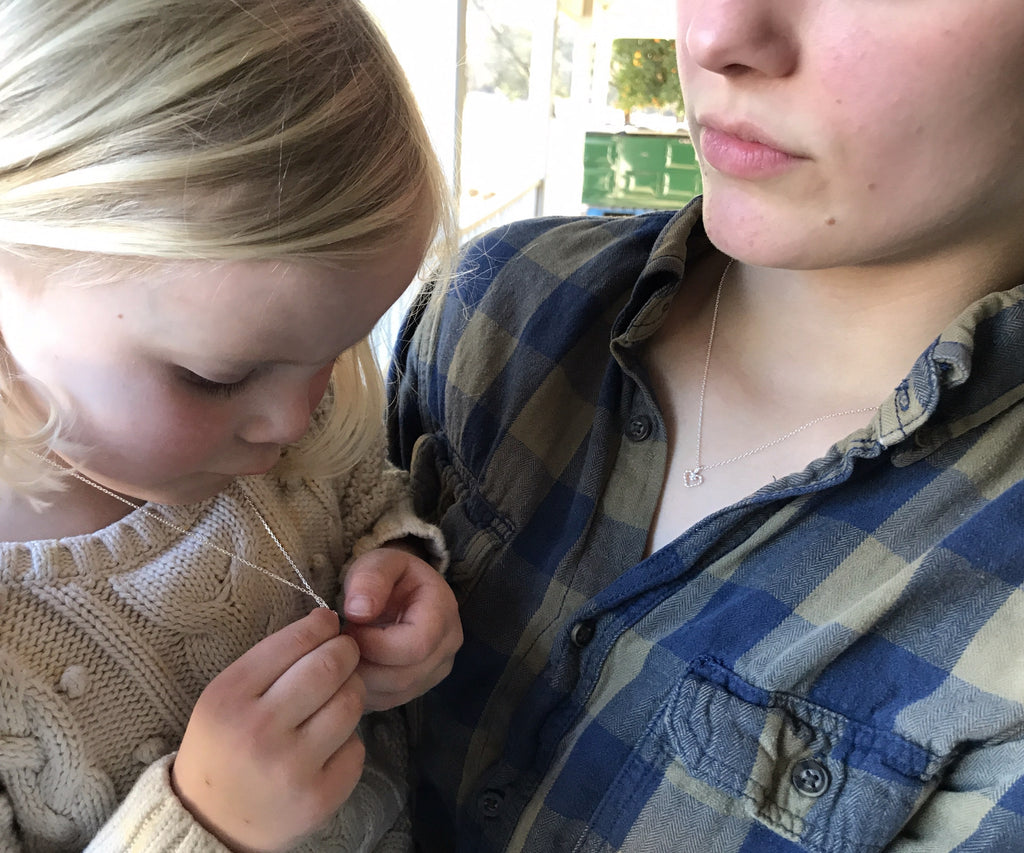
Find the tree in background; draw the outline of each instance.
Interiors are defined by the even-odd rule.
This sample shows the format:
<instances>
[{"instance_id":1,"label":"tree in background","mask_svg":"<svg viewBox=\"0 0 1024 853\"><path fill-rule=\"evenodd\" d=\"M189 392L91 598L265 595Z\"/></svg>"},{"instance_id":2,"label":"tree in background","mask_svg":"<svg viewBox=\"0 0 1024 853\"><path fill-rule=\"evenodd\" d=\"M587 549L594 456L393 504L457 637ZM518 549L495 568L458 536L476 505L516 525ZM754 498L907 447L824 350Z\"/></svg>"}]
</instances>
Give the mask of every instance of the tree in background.
<instances>
[{"instance_id":1,"label":"tree in background","mask_svg":"<svg viewBox=\"0 0 1024 853\"><path fill-rule=\"evenodd\" d=\"M525 100L529 94L532 35L528 29L510 25L502 19L502 6L482 0L473 0L467 11L467 29L475 35L468 43L468 88L472 91L500 92L510 100Z\"/></svg>"},{"instance_id":2,"label":"tree in background","mask_svg":"<svg viewBox=\"0 0 1024 853\"><path fill-rule=\"evenodd\" d=\"M626 124L630 124L632 110L651 108L658 110L673 109L678 116L682 111L682 97L676 61L675 42L671 39L617 39L613 42L610 81L613 91L613 105L624 112Z\"/></svg>"},{"instance_id":3,"label":"tree in background","mask_svg":"<svg viewBox=\"0 0 1024 853\"><path fill-rule=\"evenodd\" d=\"M516 0L472 0L467 7L467 90L502 94L511 101L525 100L529 97L533 38L532 30L522 24L522 16L516 17L510 14L510 7ZM556 29L556 41L554 46L551 93L554 98L567 98L570 93L573 62L573 38L572 21L560 12Z\"/></svg>"}]
</instances>

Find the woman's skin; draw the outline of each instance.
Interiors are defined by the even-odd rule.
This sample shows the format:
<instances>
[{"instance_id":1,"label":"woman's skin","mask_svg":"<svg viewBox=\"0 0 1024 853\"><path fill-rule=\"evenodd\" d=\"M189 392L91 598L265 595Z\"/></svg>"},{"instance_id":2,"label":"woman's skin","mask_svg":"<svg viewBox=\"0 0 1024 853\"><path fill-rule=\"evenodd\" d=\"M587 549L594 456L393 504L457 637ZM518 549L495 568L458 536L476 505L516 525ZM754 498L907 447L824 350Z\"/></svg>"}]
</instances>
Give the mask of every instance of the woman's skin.
<instances>
[{"instance_id":1,"label":"woman's skin","mask_svg":"<svg viewBox=\"0 0 1024 853\"><path fill-rule=\"evenodd\" d=\"M1024 6L1016 0L684 0L677 0L679 65L688 120L703 171L705 228L717 248L736 260L725 281L704 402L702 458L706 464L740 455L823 415L877 405L898 384L930 341L975 298L1024 281L1024 86ZM750 493L776 477L800 469L835 441L867 423L869 413L828 419L773 447L708 473L703 487L685 489L681 472L694 464L701 383L715 294L727 260L714 252L700 264L647 353L671 434L669 474L648 547L657 548L709 513Z\"/></svg>"}]
</instances>

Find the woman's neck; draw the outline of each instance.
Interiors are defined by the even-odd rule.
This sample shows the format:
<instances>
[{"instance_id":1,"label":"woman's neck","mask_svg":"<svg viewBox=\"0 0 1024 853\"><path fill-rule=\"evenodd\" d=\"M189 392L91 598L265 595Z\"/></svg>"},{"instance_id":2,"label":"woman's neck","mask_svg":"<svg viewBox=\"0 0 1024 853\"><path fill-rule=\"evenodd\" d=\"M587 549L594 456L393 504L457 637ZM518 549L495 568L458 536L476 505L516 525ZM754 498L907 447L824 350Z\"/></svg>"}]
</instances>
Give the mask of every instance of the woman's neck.
<instances>
[{"instance_id":1,"label":"woman's neck","mask_svg":"<svg viewBox=\"0 0 1024 853\"><path fill-rule=\"evenodd\" d=\"M966 307L985 294L1009 286L1004 279L973 270L932 265L803 271L778 270L734 264L723 285L715 360L739 371L749 382L766 384L775 392L797 399L806 394L816 400L826 398L840 376L845 387L834 391L848 399L860 395L865 404L880 399L879 392L891 389L906 375L916 358Z\"/></svg>"},{"instance_id":2,"label":"woman's neck","mask_svg":"<svg viewBox=\"0 0 1024 853\"><path fill-rule=\"evenodd\" d=\"M651 525L648 547L652 552L713 511L735 502L775 479L800 470L838 440L869 423L871 413L900 382L923 350L966 306L998 285L988 282L965 288L964 281L979 281L978 276L893 275L882 269L862 276L847 271L797 272L732 264L723 277L726 259L713 253L698 260L687 274L687 281L643 353L668 432L666 476L659 505ZM687 478L699 466L707 466L708 476L700 488L689 488ZM715 321L716 296L721 292Z\"/></svg>"}]
</instances>

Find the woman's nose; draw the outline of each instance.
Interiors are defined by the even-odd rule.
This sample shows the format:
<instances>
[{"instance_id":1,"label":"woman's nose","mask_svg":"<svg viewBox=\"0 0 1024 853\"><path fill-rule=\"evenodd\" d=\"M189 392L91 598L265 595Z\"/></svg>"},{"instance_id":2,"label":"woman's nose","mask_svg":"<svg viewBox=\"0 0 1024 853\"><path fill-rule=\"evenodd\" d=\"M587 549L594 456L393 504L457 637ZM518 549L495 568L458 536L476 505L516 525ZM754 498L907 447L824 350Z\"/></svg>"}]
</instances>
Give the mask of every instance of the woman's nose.
<instances>
[{"instance_id":1,"label":"woman's nose","mask_svg":"<svg viewBox=\"0 0 1024 853\"><path fill-rule=\"evenodd\" d=\"M786 76L796 70L799 60L799 20L803 0L678 0L680 48L680 58L684 68L691 63L716 73L732 76L755 72L768 77Z\"/></svg>"}]
</instances>

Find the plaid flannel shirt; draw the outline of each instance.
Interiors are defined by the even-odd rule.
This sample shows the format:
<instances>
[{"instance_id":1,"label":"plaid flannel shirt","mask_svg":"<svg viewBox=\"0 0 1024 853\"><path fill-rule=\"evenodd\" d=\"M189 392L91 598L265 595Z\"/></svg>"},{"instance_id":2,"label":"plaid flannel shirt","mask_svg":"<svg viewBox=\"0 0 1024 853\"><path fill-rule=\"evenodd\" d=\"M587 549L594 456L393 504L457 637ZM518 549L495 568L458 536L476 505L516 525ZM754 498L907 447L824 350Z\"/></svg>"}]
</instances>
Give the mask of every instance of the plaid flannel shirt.
<instances>
[{"instance_id":1,"label":"plaid flannel shirt","mask_svg":"<svg viewBox=\"0 0 1024 853\"><path fill-rule=\"evenodd\" d=\"M972 306L937 338L868 423L809 466L708 517L647 559L642 555L666 466L665 426L637 351L685 280L685 259L711 250L701 227L699 200L678 214L529 221L500 229L474 242L446 294L422 294L406 322L391 379L392 456L411 472L419 511L442 527L452 551L451 581L461 604L466 640L450 677L413 707L414 760L420 775L414 810L421 850L656 851L723 853L1024 850L1024 288L989 295Z\"/></svg>"}]
</instances>

